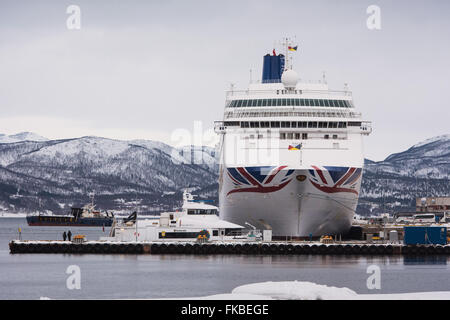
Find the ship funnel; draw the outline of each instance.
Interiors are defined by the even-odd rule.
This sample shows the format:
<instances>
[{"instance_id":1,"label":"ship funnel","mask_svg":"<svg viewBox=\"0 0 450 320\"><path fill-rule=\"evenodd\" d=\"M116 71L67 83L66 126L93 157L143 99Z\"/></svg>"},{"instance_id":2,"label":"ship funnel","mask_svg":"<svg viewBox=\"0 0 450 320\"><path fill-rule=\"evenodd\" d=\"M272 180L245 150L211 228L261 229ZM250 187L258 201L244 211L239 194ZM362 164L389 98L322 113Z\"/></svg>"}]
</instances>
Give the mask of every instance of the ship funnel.
<instances>
[{"instance_id":1,"label":"ship funnel","mask_svg":"<svg viewBox=\"0 0 450 320\"><path fill-rule=\"evenodd\" d=\"M272 55L268 54L263 57L263 66L262 83L281 83L281 76L285 66L285 56L281 54L277 55Z\"/></svg>"}]
</instances>

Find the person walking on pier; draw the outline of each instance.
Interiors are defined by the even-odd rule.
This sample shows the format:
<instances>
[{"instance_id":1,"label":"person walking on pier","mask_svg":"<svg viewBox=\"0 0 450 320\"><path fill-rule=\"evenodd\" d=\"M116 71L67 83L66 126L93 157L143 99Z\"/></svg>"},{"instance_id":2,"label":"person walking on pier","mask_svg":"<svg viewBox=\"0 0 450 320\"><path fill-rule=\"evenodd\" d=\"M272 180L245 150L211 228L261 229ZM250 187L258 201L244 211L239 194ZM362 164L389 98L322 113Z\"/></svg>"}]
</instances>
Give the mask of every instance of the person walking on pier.
<instances>
[{"instance_id":1,"label":"person walking on pier","mask_svg":"<svg viewBox=\"0 0 450 320\"><path fill-rule=\"evenodd\" d=\"M66 241L67 235L65 231L63 233L63 241Z\"/></svg>"},{"instance_id":2,"label":"person walking on pier","mask_svg":"<svg viewBox=\"0 0 450 320\"><path fill-rule=\"evenodd\" d=\"M69 230L67 235L68 237L68 241L71 241L71 238L72 234L70 230Z\"/></svg>"}]
</instances>

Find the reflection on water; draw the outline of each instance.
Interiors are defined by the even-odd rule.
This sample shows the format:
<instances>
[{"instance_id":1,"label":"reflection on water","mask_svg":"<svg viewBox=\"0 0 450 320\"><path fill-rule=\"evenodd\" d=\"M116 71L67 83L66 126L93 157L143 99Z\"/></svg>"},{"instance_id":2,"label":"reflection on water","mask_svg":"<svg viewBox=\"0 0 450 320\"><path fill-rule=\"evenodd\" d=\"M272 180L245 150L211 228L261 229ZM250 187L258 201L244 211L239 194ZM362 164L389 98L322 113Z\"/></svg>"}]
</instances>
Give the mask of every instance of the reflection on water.
<instances>
[{"instance_id":1,"label":"reflection on water","mask_svg":"<svg viewBox=\"0 0 450 320\"><path fill-rule=\"evenodd\" d=\"M420 256L405 256L403 260L404 264L407 265L447 265L447 261L449 260L449 257L445 255L424 255Z\"/></svg>"},{"instance_id":2,"label":"reflection on water","mask_svg":"<svg viewBox=\"0 0 450 320\"><path fill-rule=\"evenodd\" d=\"M164 298L202 296L230 292L236 287L244 284L269 281L308 281L331 286L347 287L359 293L386 293L432 291L450 291L450 282L448 261L450 258L445 256L423 256L419 257L381 256L278 255L270 256L224 255L100 255L42 254L9 254L8 243L11 239L17 238L17 227L23 227L25 239L58 239L65 228L55 227L27 227L24 219L0 219L0 292L0 299L37 299L42 296L53 298L71 299L76 298L104 299L125 298ZM74 264L80 266L82 275L81 290L70 290L66 289L67 267ZM381 290L368 290L366 286L367 275L367 267L374 264L381 267ZM87 234L89 239L96 239L104 233L101 228L71 228L72 232Z\"/></svg>"},{"instance_id":3,"label":"reflection on water","mask_svg":"<svg viewBox=\"0 0 450 320\"><path fill-rule=\"evenodd\" d=\"M349 255L344 256L340 255L185 255L179 254L177 255L158 255L162 261L175 261L179 260L188 261L198 261L220 263L226 264L227 263L252 264L260 264L277 266L282 267L288 267L294 265L301 267L308 267L312 266L323 267L345 268L350 264L361 265L375 264L386 265L403 264L404 260L403 256L371 256ZM441 256L446 260L446 256Z\"/></svg>"}]
</instances>

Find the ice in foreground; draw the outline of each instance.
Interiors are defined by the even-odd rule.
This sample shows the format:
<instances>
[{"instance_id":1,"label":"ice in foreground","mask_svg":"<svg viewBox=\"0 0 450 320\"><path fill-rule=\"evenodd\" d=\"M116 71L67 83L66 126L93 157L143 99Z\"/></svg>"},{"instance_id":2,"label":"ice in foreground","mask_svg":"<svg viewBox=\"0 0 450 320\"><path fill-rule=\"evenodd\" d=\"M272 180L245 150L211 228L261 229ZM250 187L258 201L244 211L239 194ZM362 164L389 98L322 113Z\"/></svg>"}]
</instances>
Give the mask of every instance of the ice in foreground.
<instances>
[{"instance_id":1,"label":"ice in foreground","mask_svg":"<svg viewBox=\"0 0 450 320\"><path fill-rule=\"evenodd\" d=\"M316 284L317 283L298 281L287 281L283 282L269 282L257 283L240 286L234 289L231 294L221 294L203 297L187 298L190 299L235 300L329 300L450 300L450 291L442 292L428 292L408 293L386 294L359 294L348 288L341 288Z\"/></svg>"}]
</instances>

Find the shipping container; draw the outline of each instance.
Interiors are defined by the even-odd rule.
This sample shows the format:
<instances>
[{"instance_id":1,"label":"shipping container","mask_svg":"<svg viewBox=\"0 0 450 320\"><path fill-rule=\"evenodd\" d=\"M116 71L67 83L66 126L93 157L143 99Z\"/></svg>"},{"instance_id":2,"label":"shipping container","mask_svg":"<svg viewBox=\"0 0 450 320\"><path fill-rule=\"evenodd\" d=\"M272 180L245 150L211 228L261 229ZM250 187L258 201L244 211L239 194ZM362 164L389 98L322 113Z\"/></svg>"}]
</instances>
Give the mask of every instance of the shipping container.
<instances>
[{"instance_id":1,"label":"shipping container","mask_svg":"<svg viewBox=\"0 0 450 320\"><path fill-rule=\"evenodd\" d=\"M447 228L438 226L404 226L404 244L407 245L422 244L426 245L427 244L431 244L435 245L438 244L442 245L446 245L447 241Z\"/></svg>"}]
</instances>

